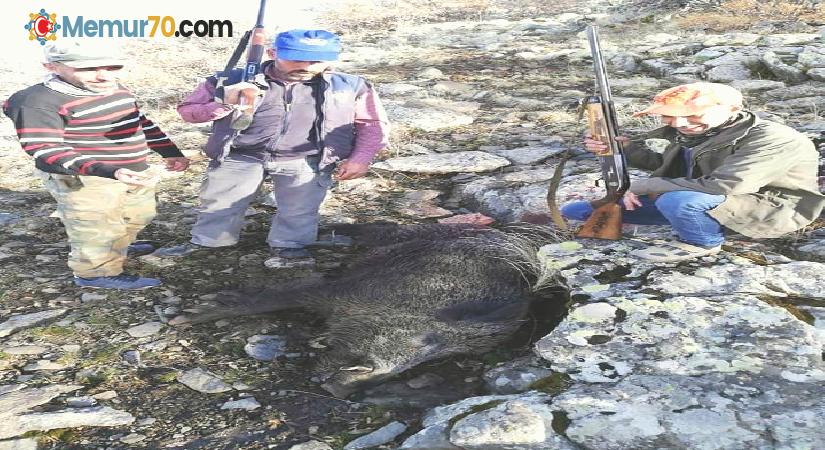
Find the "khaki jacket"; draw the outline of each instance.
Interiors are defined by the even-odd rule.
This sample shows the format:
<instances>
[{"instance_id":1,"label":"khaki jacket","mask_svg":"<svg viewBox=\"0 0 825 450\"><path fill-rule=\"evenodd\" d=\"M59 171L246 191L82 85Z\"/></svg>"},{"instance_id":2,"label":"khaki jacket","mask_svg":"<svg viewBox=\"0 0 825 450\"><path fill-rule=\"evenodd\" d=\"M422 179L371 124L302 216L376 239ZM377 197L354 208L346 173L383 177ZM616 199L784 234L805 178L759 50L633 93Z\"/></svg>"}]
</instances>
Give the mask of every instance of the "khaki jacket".
<instances>
[{"instance_id":1,"label":"khaki jacket","mask_svg":"<svg viewBox=\"0 0 825 450\"><path fill-rule=\"evenodd\" d=\"M825 197L819 192L817 175L819 155L811 141L800 133L784 125L760 119L751 113L745 111L743 120L694 147L693 159L694 163L693 178L685 178L685 162L676 139L677 133L674 128L664 127L648 133L642 139L658 138L672 141L662 154L646 149L642 140L632 141L626 148L629 165L652 171L650 179L632 180L630 191L638 195L684 190L688 190L726 196L726 200L710 211L710 215L726 227L752 238L773 238L801 229L819 217L825 205Z\"/></svg>"}]
</instances>

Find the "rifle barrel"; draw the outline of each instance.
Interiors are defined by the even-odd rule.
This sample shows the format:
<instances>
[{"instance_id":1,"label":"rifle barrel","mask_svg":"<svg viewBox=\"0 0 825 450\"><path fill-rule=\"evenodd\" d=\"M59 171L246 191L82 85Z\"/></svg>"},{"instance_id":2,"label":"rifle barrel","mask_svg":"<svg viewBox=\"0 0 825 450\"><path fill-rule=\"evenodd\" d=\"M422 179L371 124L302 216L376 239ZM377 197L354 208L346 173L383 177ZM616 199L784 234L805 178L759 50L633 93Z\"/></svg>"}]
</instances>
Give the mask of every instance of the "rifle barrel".
<instances>
[{"instance_id":1,"label":"rifle barrel","mask_svg":"<svg viewBox=\"0 0 825 450\"><path fill-rule=\"evenodd\" d=\"M597 88L599 96L595 98L595 103L599 103L602 109L603 129L603 135L610 150L609 155L602 157L603 176L608 192L619 192L623 194L628 188L630 182L626 167L625 157L622 145L617 139L618 133L618 122L615 107L609 85L605 62L602 55L597 27L587 26L587 35L593 60Z\"/></svg>"},{"instance_id":2,"label":"rifle barrel","mask_svg":"<svg viewBox=\"0 0 825 450\"><path fill-rule=\"evenodd\" d=\"M596 79L596 84L599 90L599 93L604 103L612 102L612 96L605 67L606 67L601 51L598 29L593 26L587 26L587 35L593 59Z\"/></svg>"},{"instance_id":3,"label":"rifle barrel","mask_svg":"<svg viewBox=\"0 0 825 450\"><path fill-rule=\"evenodd\" d=\"M265 9L266 5L266 0L260 0L260 4L258 13L255 27L258 28L262 28L263 26Z\"/></svg>"}]
</instances>

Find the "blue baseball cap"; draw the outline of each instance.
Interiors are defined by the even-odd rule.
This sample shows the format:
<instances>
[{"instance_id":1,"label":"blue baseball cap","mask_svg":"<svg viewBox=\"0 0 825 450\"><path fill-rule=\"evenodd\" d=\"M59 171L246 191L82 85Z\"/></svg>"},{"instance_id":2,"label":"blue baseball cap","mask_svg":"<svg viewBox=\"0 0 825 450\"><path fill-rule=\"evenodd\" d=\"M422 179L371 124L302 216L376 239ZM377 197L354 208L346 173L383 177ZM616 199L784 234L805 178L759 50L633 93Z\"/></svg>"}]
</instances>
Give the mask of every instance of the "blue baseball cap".
<instances>
[{"instance_id":1,"label":"blue baseball cap","mask_svg":"<svg viewBox=\"0 0 825 450\"><path fill-rule=\"evenodd\" d=\"M279 59L295 61L336 61L341 50L341 46L339 37L332 33L324 30L313 30L295 29L279 33L276 37L273 43L273 47L276 51Z\"/></svg>"}]
</instances>

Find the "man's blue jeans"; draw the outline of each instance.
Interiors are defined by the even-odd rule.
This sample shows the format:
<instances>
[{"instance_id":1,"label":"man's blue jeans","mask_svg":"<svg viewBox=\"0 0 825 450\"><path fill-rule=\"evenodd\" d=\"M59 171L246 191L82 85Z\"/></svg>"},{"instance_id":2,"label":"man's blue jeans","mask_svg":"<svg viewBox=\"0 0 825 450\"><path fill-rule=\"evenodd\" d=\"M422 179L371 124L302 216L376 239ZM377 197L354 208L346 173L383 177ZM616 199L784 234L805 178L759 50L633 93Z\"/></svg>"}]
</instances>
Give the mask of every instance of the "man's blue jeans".
<instances>
[{"instance_id":1,"label":"man's blue jeans","mask_svg":"<svg viewBox=\"0 0 825 450\"><path fill-rule=\"evenodd\" d=\"M706 212L717 206L725 200L725 196L708 194L694 191L673 191L661 194L654 202L647 196L639 196L643 206L630 211L623 208L623 223L646 225L671 225L681 240L690 244L706 247L711 247L719 245L724 241L723 226ZM560 210L565 217L576 220L584 221L592 214L593 210L589 202L582 201L566 204Z\"/></svg>"}]
</instances>

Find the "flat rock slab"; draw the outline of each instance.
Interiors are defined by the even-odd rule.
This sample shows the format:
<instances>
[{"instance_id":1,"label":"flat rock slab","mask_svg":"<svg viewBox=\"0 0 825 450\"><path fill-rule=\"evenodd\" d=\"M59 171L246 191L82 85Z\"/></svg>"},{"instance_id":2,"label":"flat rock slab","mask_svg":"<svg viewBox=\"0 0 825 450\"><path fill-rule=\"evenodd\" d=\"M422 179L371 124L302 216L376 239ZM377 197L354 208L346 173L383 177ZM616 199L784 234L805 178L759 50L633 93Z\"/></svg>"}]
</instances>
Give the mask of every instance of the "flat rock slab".
<instances>
[{"instance_id":1,"label":"flat rock slab","mask_svg":"<svg viewBox=\"0 0 825 450\"><path fill-rule=\"evenodd\" d=\"M0 441L0 450L37 450L38 446L37 440L33 438L26 438L22 439L7 440Z\"/></svg>"},{"instance_id":2,"label":"flat rock slab","mask_svg":"<svg viewBox=\"0 0 825 450\"><path fill-rule=\"evenodd\" d=\"M572 449L621 450L627 449L654 450L667 448L692 449L815 449L825 440L825 429L820 424L825 412L822 384L788 382L781 379L748 373L715 373L700 377L681 375L631 375L614 384L578 384L555 397L533 392L519 395L476 397L436 408L425 417L422 430L407 439L400 448L407 450L469 450L518 449L523 450Z\"/></svg>"},{"instance_id":3,"label":"flat rock slab","mask_svg":"<svg viewBox=\"0 0 825 450\"><path fill-rule=\"evenodd\" d=\"M825 258L825 239L820 239L800 246L797 250L801 253L806 255L820 257Z\"/></svg>"},{"instance_id":4,"label":"flat rock slab","mask_svg":"<svg viewBox=\"0 0 825 450\"><path fill-rule=\"evenodd\" d=\"M220 409L223 410L241 409L249 411L254 410L261 407L261 405L254 397L248 397L238 400L225 402Z\"/></svg>"},{"instance_id":5,"label":"flat rock slab","mask_svg":"<svg viewBox=\"0 0 825 450\"><path fill-rule=\"evenodd\" d=\"M27 314L17 315L9 317L6 321L0 324L0 337L6 337L20 330L33 327L57 318L66 313L68 309L56 309Z\"/></svg>"},{"instance_id":6,"label":"flat rock slab","mask_svg":"<svg viewBox=\"0 0 825 450\"><path fill-rule=\"evenodd\" d=\"M200 368L195 368L179 375L177 380L188 387L199 392L212 394L230 391L232 387L224 382L219 376Z\"/></svg>"},{"instance_id":7,"label":"flat rock slab","mask_svg":"<svg viewBox=\"0 0 825 450\"><path fill-rule=\"evenodd\" d=\"M57 371L65 369L67 366L63 364L56 362L48 360L39 360L23 367L23 372L44 371Z\"/></svg>"},{"instance_id":8,"label":"flat rock slab","mask_svg":"<svg viewBox=\"0 0 825 450\"><path fill-rule=\"evenodd\" d=\"M544 450L548 449L569 450L576 448L563 437L555 432L553 427L554 413L549 403L550 397L544 394L534 392L524 394L505 396L486 396L469 398L456 403L435 408L425 416L423 423L424 429L406 439L400 448L410 450L470 450L516 449L531 450Z\"/></svg>"},{"instance_id":9,"label":"flat rock slab","mask_svg":"<svg viewBox=\"0 0 825 450\"><path fill-rule=\"evenodd\" d=\"M564 413L570 424L564 431L566 436L581 448L611 450L629 449L648 450L667 448L704 449L815 449L825 442L825 429L821 426L825 411L822 385L811 391L814 385L806 383L788 383L781 380L740 373L736 374L715 374L703 377L633 375L614 385L578 385L553 399L553 408Z\"/></svg>"},{"instance_id":10,"label":"flat rock slab","mask_svg":"<svg viewBox=\"0 0 825 450\"><path fill-rule=\"evenodd\" d=\"M130 445L138 443L143 441L148 438L144 435L136 433L132 433L119 439L120 442Z\"/></svg>"},{"instance_id":11,"label":"flat rock slab","mask_svg":"<svg viewBox=\"0 0 825 450\"><path fill-rule=\"evenodd\" d=\"M551 370L538 363L535 358L524 358L509 362L485 372L483 378L489 391L496 394L505 395L519 393L528 391L533 384L553 374Z\"/></svg>"},{"instance_id":12,"label":"flat rock slab","mask_svg":"<svg viewBox=\"0 0 825 450\"><path fill-rule=\"evenodd\" d=\"M264 261L264 266L273 269L299 269L314 268L316 265L316 261L313 257L301 258L286 258L275 256Z\"/></svg>"},{"instance_id":13,"label":"flat rock slab","mask_svg":"<svg viewBox=\"0 0 825 450\"><path fill-rule=\"evenodd\" d=\"M298 444L291 447L287 450L334 450L328 444L318 441L308 441L303 443Z\"/></svg>"},{"instance_id":14,"label":"flat rock slab","mask_svg":"<svg viewBox=\"0 0 825 450\"><path fill-rule=\"evenodd\" d=\"M21 345L17 346L10 346L2 348L2 352L6 353L10 355L38 355L49 351L49 348L39 345Z\"/></svg>"},{"instance_id":15,"label":"flat rock slab","mask_svg":"<svg viewBox=\"0 0 825 450\"><path fill-rule=\"evenodd\" d=\"M824 342L813 327L797 319L784 309L747 295L729 295L710 299L694 297L675 297L661 301L638 296L628 298L611 298L606 302L590 303L575 308L557 328L536 343L535 352L550 363L551 369L569 374L575 380L595 383L614 382L632 373L670 375L674 374L695 376L713 373L745 372L772 376L790 381L825 381L825 367L821 355Z\"/></svg>"},{"instance_id":16,"label":"flat rock slab","mask_svg":"<svg viewBox=\"0 0 825 450\"><path fill-rule=\"evenodd\" d=\"M20 217L18 214L14 213L0 212L0 226L10 225L15 223L19 221Z\"/></svg>"},{"instance_id":17,"label":"flat rock slab","mask_svg":"<svg viewBox=\"0 0 825 450\"><path fill-rule=\"evenodd\" d=\"M408 107L404 106L387 104L387 113L392 122L406 125L410 127L420 129L426 131L434 131L442 129L468 125L474 122L474 116L446 109L434 108Z\"/></svg>"},{"instance_id":18,"label":"flat rock slab","mask_svg":"<svg viewBox=\"0 0 825 450\"><path fill-rule=\"evenodd\" d=\"M459 152L425 155L418 155L405 157L393 158L373 164L374 168L400 172L406 172L428 174L444 174L470 172L485 172L495 170L510 165L509 161L505 158L478 151Z\"/></svg>"},{"instance_id":19,"label":"flat rock slab","mask_svg":"<svg viewBox=\"0 0 825 450\"><path fill-rule=\"evenodd\" d=\"M401 422L395 421L373 432L358 438L348 443L344 446L344 450L353 450L370 448L384 444L392 441L406 430L407 426Z\"/></svg>"},{"instance_id":20,"label":"flat rock slab","mask_svg":"<svg viewBox=\"0 0 825 450\"><path fill-rule=\"evenodd\" d=\"M536 147L524 147L502 150L491 151L494 154L506 158L515 164L526 165L534 164L546 159L557 155L565 151L566 148L546 146L540 146Z\"/></svg>"},{"instance_id":21,"label":"flat rock slab","mask_svg":"<svg viewBox=\"0 0 825 450\"><path fill-rule=\"evenodd\" d=\"M778 297L794 296L818 300L825 302L825 264L811 261L797 261L784 264L777 264L765 266L727 264L697 269L692 274L675 271L653 271L648 278L651 282L646 287L671 295L714 295L730 293L753 294L765 294Z\"/></svg>"},{"instance_id":22,"label":"flat rock slab","mask_svg":"<svg viewBox=\"0 0 825 450\"><path fill-rule=\"evenodd\" d=\"M60 428L68 428L84 426L110 426L125 425L131 423L134 419L131 414L106 407L71 409L42 413L26 413L32 408L47 403L61 394L79 389L83 386L54 384L36 388L23 388L0 395L0 440L20 435L30 431L44 431Z\"/></svg>"},{"instance_id":23,"label":"flat rock slab","mask_svg":"<svg viewBox=\"0 0 825 450\"><path fill-rule=\"evenodd\" d=\"M126 331L130 336L137 338L151 336L160 332L164 325L160 322L155 321L149 322L128 328Z\"/></svg>"},{"instance_id":24,"label":"flat rock slab","mask_svg":"<svg viewBox=\"0 0 825 450\"><path fill-rule=\"evenodd\" d=\"M32 431L45 431L62 428L113 426L130 425L135 419L130 413L107 407L94 407L90 408L69 409L52 412L36 413L9 416L0 421L0 439L17 436Z\"/></svg>"},{"instance_id":25,"label":"flat rock slab","mask_svg":"<svg viewBox=\"0 0 825 450\"><path fill-rule=\"evenodd\" d=\"M71 385L54 384L41 387L33 388L29 388L24 385L10 385L6 388L6 392L0 396L0 424L5 417L24 412L35 407L49 402L54 398L62 394L74 391L83 388L79 385Z\"/></svg>"},{"instance_id":26,"label":"flat rock slab","mask_svg":"<svg viewBox=\"0 0 825 450\"><path fill-rule=\"evenodd\" d=\"M285 337L273 335L253 335L247 339L247 343L244 347L244 351L251 357L257 360L266 361L272 361L280 356L285 355L286 343Z\"/></svg>"}]
</instances>

